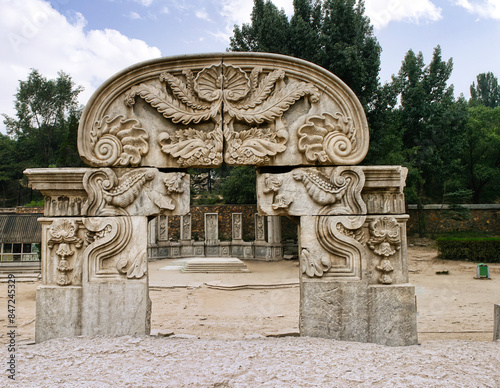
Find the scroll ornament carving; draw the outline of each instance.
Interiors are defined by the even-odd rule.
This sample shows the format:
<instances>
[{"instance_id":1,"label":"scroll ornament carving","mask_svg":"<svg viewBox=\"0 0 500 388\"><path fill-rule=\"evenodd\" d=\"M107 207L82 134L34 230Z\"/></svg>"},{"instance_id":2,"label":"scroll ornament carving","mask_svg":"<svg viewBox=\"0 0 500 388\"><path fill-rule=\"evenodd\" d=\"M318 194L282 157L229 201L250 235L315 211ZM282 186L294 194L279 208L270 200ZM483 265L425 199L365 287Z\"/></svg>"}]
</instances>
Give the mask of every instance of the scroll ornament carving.
<instances>
[{"instance_id":1,"label":"scroll ornament carving","mask_svg":"<svg viewBox=\"0 0 500 388\"><path fill-rule=\"evenodd\" d=\"M301 182L312 200L322 206L315 227L316 235L321 246L331 255L344 258L351 271L355 271L355 263L360 263L363 234L361 228L366 219L366 206L360 194L364 184L364 175L360 167L336 167L329 177L318 170L308 169L299 169L293 173L294 179ZM328 257L319 257L312 259L310 253L306 252L302 264L306 266L315 263L314 268L323 268L322 271L306 271L303 266L303 272L310 276L322 276L331 269L331 265L325 265L331 261ZM331 217L339 214L343 216Z\"/></svg>"},{"instance_id":2,"label":"scroll ornament carving","mask_svg":"<svg viewBox=\"0 0 500 388\"><path fill-rule=\"evenodd\" d=\"M184 167L199 166L218 166L222 161L223 137L227 143L225 155L226 162L230 164L267 164L272 156L285 151L288 133L281 117L289 107L307 94L314 103L319 100L319 91L313 84L296 81L283 82L286 73L282 70L275 70L261 77L262 69L254 68L249 75L239 67L221 64L205 68L196 75L190 70L183 70L184 80L167 72L160 74L159 80L169 86L171 94L165 89L143 83L133 87L125 94L125 105L132 106L135 102L136 95L143 99L166 118L177 124L183 124L189 128L177 130L174 135L165 132L160 134L157 140L163 152L177 159L178 163ZM201 130L189 126L211 121L215 127L210 131ZM250 126L248 130L235 131L234 122L240 122Z\"/></svg>"},{"instance_id":3,"label":"scroll ornament carving","mask_svg":"<svg viewBox=\"0 0 500 388\"><path fill-rule=\"evenodd\" d=\"M149 149L148 141L149 135L141 126L138 120L134 118L126 118L122 115L118 115L112 118L108 114L94 124L90 133L90 162L97 166L139 166L143 156L148 153Z\"/></svg>"},{"instance_id":4,"label":"scroll ornament carving","mask_svg":"<svg viewBox=\"0 0 500 388\"><path fill-rule=\"evenodd\" d=\"M374 253L381 257L379 265L375 267L380 273L379 282L382 284L392 284L392 279L390 274L394 269L389 259L389 257L395 254L401 248L401 243L400 228L395 217L380 217L370 223L369 227L370 235L371 236L367 243Z\"/></svg>"},{"instance_id":5,"label":"scroll ornament carving","mask_svg":"<svg viewBox=\"0 0 500 388\"><path fill-rule=\"evenodd\" d=\"M357 148L356 129L353 125L352 119L343 115L342 113L338 112L333 115L325 113L319 116L309 116L304 124L299 128L298 133L299 138L298 145L299 152L303 152L308 162L316 162L334 164L342 164L345 158L356 152Z\"/></svg>"},{"instance_id":6,"label":"scroll ornament carving","mask_svg":"<svg viewBox=\"0 0 500 388\"><path fill-rule=\"evenodd\" d=\"M57 279L57 283L62 286L70 285L72 283L67 273L73 271L73 269L70 265L68 259L75 254L75 250L72 247L73 244L75 248L82 248L83 240L77 237L78 225L73 221L66 219L60 219L53 222L49 230L50 237L47 243L49 249L53 249L57 243L58 247L55 253L58 258L58 262L57 269L60 273Z\"/></svg>"}]
</instances>

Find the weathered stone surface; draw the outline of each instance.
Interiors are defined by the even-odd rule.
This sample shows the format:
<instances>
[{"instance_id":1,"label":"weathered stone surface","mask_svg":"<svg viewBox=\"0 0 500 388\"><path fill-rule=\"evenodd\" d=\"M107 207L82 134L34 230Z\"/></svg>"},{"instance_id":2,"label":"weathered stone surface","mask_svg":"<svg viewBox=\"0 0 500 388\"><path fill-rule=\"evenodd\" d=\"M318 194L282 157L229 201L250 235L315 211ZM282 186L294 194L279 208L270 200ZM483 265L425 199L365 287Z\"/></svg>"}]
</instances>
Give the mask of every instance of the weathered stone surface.
<instances>
[{"instance_id":1,"label":"weathered stone surface","mask_svg":"<svg viewBox=\"0 0 500 388\"><path fill-rule=\"evenodd\" d=\"M29 169L24 172L28 177L32 188L40 190L46 197L44 216L90 216L113 215L133 215L149 216L161 214L174 215L181 215L189 213L190 180L188 174L179 172L171 173L163 173L154 168L129 169L109 168L92 169L88 168L65 168L61 169Z\"/></svg>"},{"instance_id":2,"label":"weathered stone surface","mask_svg":"<svg viewBox=\"0 0 500 388\"><path fill-rule=\"evenodd\" d=\"M340 167L314 167L298 168L286 173L259 173L257 177L257 189L259 213L267 215L290 215L295 216L328 214L333 215L395 214L404 214L404 199L403 190L408 169L397 166L342 166Z\"/></svg>"},{"instance_id":3,"label":"weathered stone surface","mask_svg":"<svg viewBox=\"0 0 500 388\"><path fill-rule=\"evenodd\" d=\"M387 286L383 285L373 285L368 288L369 304L369 342L391 346L401 346L416 345L418 341L417 334L415 293L414 286L404 284Z\"/></svg>"},{"instance_id":4,"label":"weathered stone surface","mask_svg":"<svg viewBox=\"0 0 500 388\"><path fill-rule=\"evenodd\" d=\"M82 335L82 287L72 286L63 287L42 285L37 288L36 297L35 341L40 342L55 338L72 337Z\"/></svg>"},{"instance_id":5,"label":"weathered stone surface","mask_svg":"<svg viewBox=\"0 0 500 388\"><path fill-rule=\"evenodd\" d=\"M82 332L83 335L145 335L150 333L150 317L151 311L147 276L143 279L131 281L113 282L97 282L85 283L83 287Z\"/></svg>"},{"instance_id":6,"label":"weathered stone surface","mask_svg":"<svg viewBox=\"0 0 500 388\"><path fill-rule=\"evenodd\" d=\"M225 53L156 59L132 67L108 80L96 92L87 105L81 119L78 136L79 155L89 164L98 167L152 166L161 167L217 167L224 161L228 164L241 165L259 165L356 164L363 160L368 150L368 128L363 108L354 94L340 79L320 67L298 59L274 54Z\"/></svg>"},{"instance_id":7,"label":"weathered stone surface","mask_svg":"<svg viewBox=\"0 0 500 388\"><path fill-rule=\"evenodd\" d=\"M374 286L362 281L356 282L332 281L313 282L303 278L301 284L300 317L299 327L301 335L328 338L346 341L369 342L392 346L417 345L416 309L414 291L414 287L409 285Z\"/></svg>"}]
</instances>

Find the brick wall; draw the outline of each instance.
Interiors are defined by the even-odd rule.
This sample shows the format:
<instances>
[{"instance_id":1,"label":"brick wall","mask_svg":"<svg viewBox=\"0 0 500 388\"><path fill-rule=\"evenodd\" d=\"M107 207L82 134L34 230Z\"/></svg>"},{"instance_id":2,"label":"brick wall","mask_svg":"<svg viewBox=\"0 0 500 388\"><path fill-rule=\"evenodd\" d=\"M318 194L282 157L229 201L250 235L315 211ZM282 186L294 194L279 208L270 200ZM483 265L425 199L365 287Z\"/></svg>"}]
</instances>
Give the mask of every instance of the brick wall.
<instances>
[{"instance_id":1,"label":"brick wall","mask_svg":"<svg viewBox=\"0 0 500 388\"><path fill-rule=\"evenodd\" d=\"M430 236L443 232L466 231L473 231L484 232L490 234L500 235L500 205L467 205L469 215L463 219L454 219L455 214L445 205L425 205L423 211L426 234ZM407 224L408 235L418 234L418 213L415 205L409 205L407 213L411 216Z\"/></svg>"}]
</instances>

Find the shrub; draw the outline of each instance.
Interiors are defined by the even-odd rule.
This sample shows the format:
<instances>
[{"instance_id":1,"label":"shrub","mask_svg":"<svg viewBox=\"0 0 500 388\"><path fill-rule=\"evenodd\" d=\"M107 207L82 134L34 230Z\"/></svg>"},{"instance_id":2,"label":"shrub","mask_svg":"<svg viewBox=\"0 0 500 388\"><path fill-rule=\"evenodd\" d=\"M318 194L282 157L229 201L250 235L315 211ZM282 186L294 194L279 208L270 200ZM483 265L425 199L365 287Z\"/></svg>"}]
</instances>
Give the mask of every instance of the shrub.
<instances>
[{"instance_id":1,"label":"shrub","mask_svg":"<svg viewBox=\"0 0 500 388\"><path fill-rule=\"evenodd\" d=\"M500 237L480 238L459 238L443 237L436 240L440 258L447 260L468 261L479 262L500 263Z\"/></svg>"}]
</instances>

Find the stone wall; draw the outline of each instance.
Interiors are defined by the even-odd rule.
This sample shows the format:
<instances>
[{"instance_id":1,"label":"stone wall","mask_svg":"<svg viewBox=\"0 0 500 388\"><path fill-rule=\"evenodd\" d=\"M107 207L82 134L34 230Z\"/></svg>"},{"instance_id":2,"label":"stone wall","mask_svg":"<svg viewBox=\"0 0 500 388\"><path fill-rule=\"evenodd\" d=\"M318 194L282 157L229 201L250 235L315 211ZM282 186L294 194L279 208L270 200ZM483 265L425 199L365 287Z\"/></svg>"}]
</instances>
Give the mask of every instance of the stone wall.
<instances>
[{"instance_id":1,"label":"stone wall","mask_svg":"<svg viewBox=\"0 0 500 388\"><path fill-rule=\"evenodd\" d=\"M424 205L424 218L426 234L431 236L437 234L445 232L466 231L476 231L499 235L500 233L500 204L493 204L463 205L468 211L465 217L461 217L450 209L448 205L435 204L437 205ZM418 213L416 205L408 205L408 213L410 217L407 225L408 229L408 235L413 235L418 233Z\"/></svg>"},{"instance_id":2,"label":"stone wall","mask_svg":"<svg viewBox=\"0 0 500 388\"><path fill-rule=\"evenodd\" d=\"M231 222L233 213L242 213L243 221L242 229L244 241L251 241L255 240L255 220L254 216L257 212L257 205L251 204L243 205L200 205L191 207L192 225L192 237L194 241L202 241L205 239L204 230L204 213L218 213L219 217L219 237L221 241L231 241ZM281 217L281 227L283 240L290 239L297 240L297 224L286 217ZM180 240L180 216L171 216L169 219L168 229L169 239L176 241Z\"/></svg>"}]
</instances>

